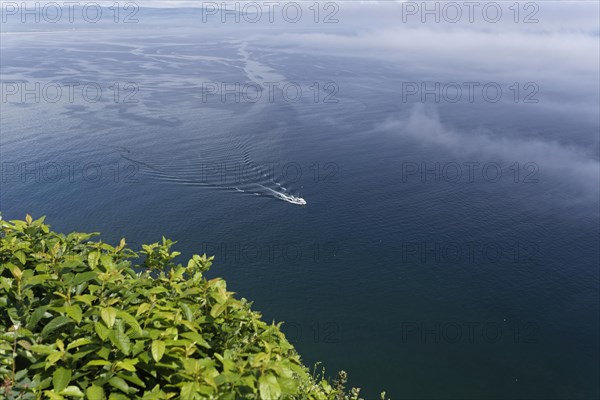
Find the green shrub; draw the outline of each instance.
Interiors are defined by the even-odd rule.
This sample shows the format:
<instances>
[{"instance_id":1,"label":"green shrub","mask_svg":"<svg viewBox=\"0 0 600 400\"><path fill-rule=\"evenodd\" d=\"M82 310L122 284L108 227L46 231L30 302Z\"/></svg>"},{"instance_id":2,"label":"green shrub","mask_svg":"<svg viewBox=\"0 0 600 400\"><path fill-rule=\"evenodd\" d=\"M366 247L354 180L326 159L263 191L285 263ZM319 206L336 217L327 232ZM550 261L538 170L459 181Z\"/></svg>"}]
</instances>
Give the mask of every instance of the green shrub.
<instances>
[{"instance_id":1,"label":"green shrub","mask_svg":"<svg viewBox=\"0 0 600 400\"><path fill-rule=\"evenodd\" d=\"M44 398L131 399L194 399L207 398L230 399L358 399L357 389L344 393L345 373L341 372L334 382L311 375L277 325L265 323L245 299L237 300L222 279L206 280L202 274L210 268L213 257L194 255L185 266L172 261L179 253L170 250L174 243L164 238L162 242L143 246L139 254L126 247L124 238L117 247L89 240L97 234L71 233L67 235L52 232L42 217L35 221L28 215L24 221L0 221L0 379L0 397L19 399Z\"/></svg>"}]
</instances>

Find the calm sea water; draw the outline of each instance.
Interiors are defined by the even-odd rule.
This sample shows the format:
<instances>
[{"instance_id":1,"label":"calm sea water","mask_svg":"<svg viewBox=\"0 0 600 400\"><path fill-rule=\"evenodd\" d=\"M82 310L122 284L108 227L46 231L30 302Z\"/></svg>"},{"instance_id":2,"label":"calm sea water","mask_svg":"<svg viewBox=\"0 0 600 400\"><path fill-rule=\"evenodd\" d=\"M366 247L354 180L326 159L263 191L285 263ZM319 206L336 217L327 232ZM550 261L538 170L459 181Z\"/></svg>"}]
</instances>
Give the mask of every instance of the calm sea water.
<instances>
[{"instance_id":1,"label":"calm sea water","mask_svg":"<svg viewBox=\"0 0 600 400\"><path fill-rule=\"evenodd\" d=\"M283 328L309 365L321 360L329 375L343 368L368 399L385 389L391 398L430 399L453 398L598 398L599 308L598 114L550 107L556 98L540 90L538 104L476 101L434 102L403 99L402 82L434 82L436 74L418 68L418 60L399 61L293 50L293 45L251 39L233 29L225 32L189 22L198 11L168 10L174 25L159 24L156 12L141 11L153 23L65 31L13 33L30 29L15 23L10 34L3 31L1 65L3 92L0 151L2 167L0 206L5 219L44 215L56 231L100 231L105 241L115 242L124 236L134 248L167 235L185 256L205 252L217 256L210 275L225 277L231 290L252 300L267 320L285 321ZM284 201L281 196L302 196L309 204L301 207ZM38 94L5 95L24 86ZM217 92L225 82L231 92L223 99ZM256 100L256 83L263 86L262 97ZM501 82L507 95L511 80ZM268 84L277 83L269 99Z\"/></svg>"}]
</instances>

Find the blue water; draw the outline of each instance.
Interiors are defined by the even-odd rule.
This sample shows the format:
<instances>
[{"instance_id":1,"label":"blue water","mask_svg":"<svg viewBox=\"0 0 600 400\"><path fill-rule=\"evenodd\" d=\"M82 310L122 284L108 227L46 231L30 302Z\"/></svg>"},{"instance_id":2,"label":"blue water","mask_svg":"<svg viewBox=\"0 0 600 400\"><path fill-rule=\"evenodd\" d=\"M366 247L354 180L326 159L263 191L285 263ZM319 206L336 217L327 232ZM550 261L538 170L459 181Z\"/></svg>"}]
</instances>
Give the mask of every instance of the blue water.
<instances>
[{"instance_id":1,"label":"blue water","mask_svg":"<svg viewBox=\"0 0 600 400\"><path fill-rule=\"evenodd\" d=\"M399 88L405 80L434 80L430 74L419 70L417 60L403 62L314 52L290 51L290 47L245 38L234 30L224 34L189 22L191 11L168 10L175 26L149 25L99 27L96 31L2 34L2 82L97 82L102 88L102 98L92 103L82 96L58 101L13 98L2 102L0 148L2 168L0 207L4 219L45 216L56 231L98 231L110 243L125 237L134 248L165 236L177 240L182 262L191 254L206 252L217 256L210 275L225 277L230 289L251 300L266 320L285 321L284 329L308 365L321 361L330 375L343 368L369 400L383 389L394 399L598 398L599 308L598 112L576 114L548 106L568 94L540 93L538 104L403 101ZM248 102L206 95L206 82L268 82L299 82L304 92L298 102L286 101L278 91L274 101ZM306 199L307 206L293 205L273 195L273 191ZM118 102L114 98L116 81L120 85ZM154 22L155 12L141 10Z\"/></svg>"}]
</instances>

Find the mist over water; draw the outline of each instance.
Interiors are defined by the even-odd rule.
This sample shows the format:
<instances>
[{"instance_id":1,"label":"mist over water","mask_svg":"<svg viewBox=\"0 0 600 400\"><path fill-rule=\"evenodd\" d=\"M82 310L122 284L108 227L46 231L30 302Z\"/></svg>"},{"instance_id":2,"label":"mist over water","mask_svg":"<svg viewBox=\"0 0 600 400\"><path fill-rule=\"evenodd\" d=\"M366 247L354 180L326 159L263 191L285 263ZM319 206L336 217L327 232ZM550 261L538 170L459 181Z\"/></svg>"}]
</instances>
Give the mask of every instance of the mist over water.
<instances>
[{"instance_id":1,"label":"mist over water","mask_svg":"<svg viewBox=\"0 0 600 400\"><path fill-rule=\"evenodd\" d=\"M0 153L1 173L0 209L4 219L45 216L56 231L98 231L111 244L124 236L135 247L169 237L183 257L205 252L216 256L211 276L222 276L239 296L251 299L267 320L284 321L283 329L308 364L321 361L330 375L343 368L368 400L384 389L392 399L598 398L599 176L599 106L597 5L539 3L538 24L515 24L507 7L499 23L424 24L412 18L403 23L401 4L340 4L334 24L315 23L306 5L304 17L297 25L276 17L274 23L226 23L198 8L140 8L134 24L98 23L23 24L14 19L2 24ZM306 199L307 205L294 204L296 198Z\"/></svg>"}]
</instances>

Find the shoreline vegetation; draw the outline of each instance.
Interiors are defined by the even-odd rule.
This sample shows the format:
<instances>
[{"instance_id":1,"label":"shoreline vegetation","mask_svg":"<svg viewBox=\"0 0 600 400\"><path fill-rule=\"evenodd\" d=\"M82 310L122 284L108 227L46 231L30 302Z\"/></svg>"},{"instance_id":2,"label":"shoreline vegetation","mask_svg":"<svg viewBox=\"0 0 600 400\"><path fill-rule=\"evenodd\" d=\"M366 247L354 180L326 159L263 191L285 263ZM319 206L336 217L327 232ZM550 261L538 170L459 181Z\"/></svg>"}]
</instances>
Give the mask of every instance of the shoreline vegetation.
<instances>
[{"instance_id":1,"label":"shoreline vegetation","mask_svg":"<svg viewBox=\"0 0 600 400\"><path fill-rule=\"evenodd\" d=\"M116 247L93 239L98 233L56 233L40 218L35 220L28 214L24 220L0 221L0 397L8 399L61 399L84 398L92 400L111 399L268 399L360 400L360 389L346 389L347 374L341 370L335 378L326 378L324 370L310 372L280 329L281 323L266 324L245 298L237 299L221 278L207 280L203 275L212 265L213 257L195 255L184 265L173 262L180 253L170 249L176 243L163 237L161 242L144 245L138 253L128 247L124 238Z\"/></svg>"}]
</instances>

